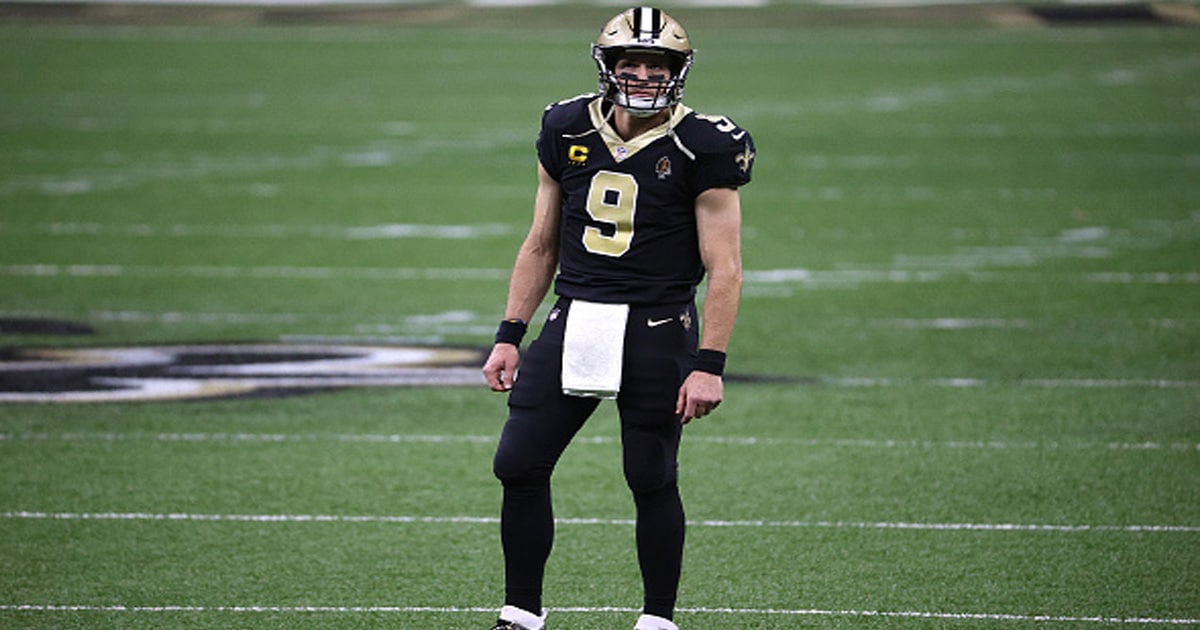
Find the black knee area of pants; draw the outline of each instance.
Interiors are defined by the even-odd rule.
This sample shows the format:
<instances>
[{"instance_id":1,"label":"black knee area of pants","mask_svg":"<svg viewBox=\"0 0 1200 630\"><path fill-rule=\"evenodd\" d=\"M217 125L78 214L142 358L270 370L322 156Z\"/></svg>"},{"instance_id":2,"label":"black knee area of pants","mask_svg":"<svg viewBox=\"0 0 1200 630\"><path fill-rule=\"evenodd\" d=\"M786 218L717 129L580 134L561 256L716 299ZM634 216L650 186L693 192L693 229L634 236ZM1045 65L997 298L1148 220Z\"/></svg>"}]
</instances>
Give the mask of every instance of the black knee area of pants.
<instances>
[{"instance_id":1,"label":"black knee area of pants","mask_svg":"<svg viewBox=\"0 0 1200 630\"><path fill-rule=\"evenodd\" d=\"M493 474L505 487L520 488L528 488L549 485L551 474L551 470L543 470L543 466L537 465L531 465L530 459L512 451L501 448L496 453L493 462Z\"/></svg>"},{"instance_id":2,"label":"black knee area of pants","mask_svg":"<svg viewBox=\"0 0 1200 630\"><path fill-rule=\"evenodd\" d=\"M644 496L649 497L674 488L677 483L677 472L674 465L669 466L661 465L657 466L633 465L626 462L625 477L626 483L635 497Z\"/></svg>"},{"instance_id":3,"label":"black knee area of pants","mask_svg":"<svg viewBox=\"0 0 1200 630\"><path fill-rule=\"evenodd\" d=\"M622 419L623 469L626 483L634 495L651 495L666 489L675 489L678 476L677 457L682 428L671 412L664 414L658 411L633 408L626 406L621 409Z\"/></svg>"}]
</instances>

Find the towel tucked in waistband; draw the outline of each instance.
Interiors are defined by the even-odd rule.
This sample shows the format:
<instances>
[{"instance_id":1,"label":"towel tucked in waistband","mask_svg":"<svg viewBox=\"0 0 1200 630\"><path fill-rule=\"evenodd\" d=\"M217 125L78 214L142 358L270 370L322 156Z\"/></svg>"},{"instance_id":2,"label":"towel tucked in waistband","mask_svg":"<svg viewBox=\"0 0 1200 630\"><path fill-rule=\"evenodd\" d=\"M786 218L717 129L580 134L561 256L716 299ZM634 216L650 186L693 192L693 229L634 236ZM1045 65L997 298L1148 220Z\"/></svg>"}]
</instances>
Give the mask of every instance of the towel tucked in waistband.
<instances>
[{"instance_id":1,"label":"towel tucked in waistband","mask_svg":"<svg viewBox=\"0 0 1200 630\"><path fill-rule=\"evenodd\" d=\"M563 392L568 395L609 399L616 398L621 384L624 341L629 309L628 304L605 304L573 300L568 311L564 333L561 380Z\"/></svg>"}]
</instances>

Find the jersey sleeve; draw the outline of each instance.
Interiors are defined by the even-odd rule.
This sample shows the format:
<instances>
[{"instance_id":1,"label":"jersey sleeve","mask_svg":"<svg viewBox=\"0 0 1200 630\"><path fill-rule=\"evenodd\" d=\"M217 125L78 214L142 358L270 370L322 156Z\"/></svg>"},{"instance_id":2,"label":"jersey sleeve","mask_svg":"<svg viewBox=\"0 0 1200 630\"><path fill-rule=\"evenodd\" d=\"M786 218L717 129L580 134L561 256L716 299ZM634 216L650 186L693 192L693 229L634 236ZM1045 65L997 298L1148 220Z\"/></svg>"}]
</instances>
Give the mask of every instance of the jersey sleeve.
<instances>
[{"instance_id":1,"label":"jersey sleeve","mask_svg":"<svg viewBox=\"0 0 1200 630\"><path fill-rule=\"evenodd\" d=\"M568 160L564 135L581 133L589 127L589 118L587 112L587 104L595 95L586 94L547 105L543 113L541 126L537 141L537 150L539 162L556 181L560 181Z\"/></svg>"},{"instance_id":2,"label":"jersey sleeve","mask_svg":"<svg viewBox=\"0 0 1200 630\"><path fill-rule=\"evenodd\" d=\"M689 148L695 155L695 168L693 178L693 186L698 193L708 189L722 187L737 188L747 184L751 181L756 149L750 133L723 116L694 115L689 122Z\"/></svg>"},{"instance_id":3,"label":"jersey sleeve","mask_svg":"<svg viewBox=\"0 0 1200 630\"><path fill-rule=\"evenodd\" d=\"M556 128L555 123L560 116L556 115L557 104L551 104L543 112L541 125L536 142L537 153L539 161L548 174L557 181L561 181L562 166L561 160L564 153L559 146L562 136L561 130Z\"/></svg>"}]
</instances>

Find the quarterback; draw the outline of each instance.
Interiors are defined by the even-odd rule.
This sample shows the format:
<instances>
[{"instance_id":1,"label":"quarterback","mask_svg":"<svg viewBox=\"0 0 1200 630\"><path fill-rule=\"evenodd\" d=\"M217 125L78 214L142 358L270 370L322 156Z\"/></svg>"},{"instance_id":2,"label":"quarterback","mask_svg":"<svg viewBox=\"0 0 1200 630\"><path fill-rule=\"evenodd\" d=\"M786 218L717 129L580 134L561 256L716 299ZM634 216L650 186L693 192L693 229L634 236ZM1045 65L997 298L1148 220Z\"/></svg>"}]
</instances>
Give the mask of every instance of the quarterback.
<instances>
[{"instance_id":1,"label":"quarterback","mask_svg":"<svg viewBox=\"0 0 1200 630\"><path fill-rule=\"evenodd\" d=\"M624 475L636 508L635 542L643 589L642 611L634 630L678 630L673 620L683 557L685 518L677 483L677 455L684 425L713 411L722 402L725 358L739 306L742 277L740 244L741 214L739 187L749 183L756 150L749 133L724 116L701 115L681 102L695 53L684 27L659 9L643 7L626 10L606 23L591 48L600 78L599 92L554 103L545 109L537 142L537 186L531 227L515 258L504 316L483 373L491 390L508 393L509 414L495 454L494 471L503 488L500 529L505 569L505 601L493 630L542 630L546 624L542 598L543 579L555 532L550 479L560 455L603 399L615 400L620 417ZM521 354L519 349L529 322L553 284L556 298L535 341ZM697 288L706 277L702 314L696 307Z\"/></svg>"}]
</instances>

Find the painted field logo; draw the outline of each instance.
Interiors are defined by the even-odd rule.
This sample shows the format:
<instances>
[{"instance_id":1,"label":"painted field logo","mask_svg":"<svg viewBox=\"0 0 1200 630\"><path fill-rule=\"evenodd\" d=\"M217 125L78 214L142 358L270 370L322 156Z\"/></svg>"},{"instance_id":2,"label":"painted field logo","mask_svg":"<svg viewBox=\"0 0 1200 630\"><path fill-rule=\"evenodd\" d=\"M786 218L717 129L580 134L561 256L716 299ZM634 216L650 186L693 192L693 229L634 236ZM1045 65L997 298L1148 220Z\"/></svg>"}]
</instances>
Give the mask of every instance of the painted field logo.
<instances>
[{"instance_id":1,"label":"painted field logo","mask_svg":"<svg viewBox=\"0 0 1200 630\"><path fill-rule=\"evenodd\" d=\"M0 402L99 402L180 400L210 398L287 395L353 387L483 385L480 369L485 353L479 349L416 346L398 347L339 345L242 344L204 345L127 347L37 348L0 349Z\"/></svg>"}]
</instances>

